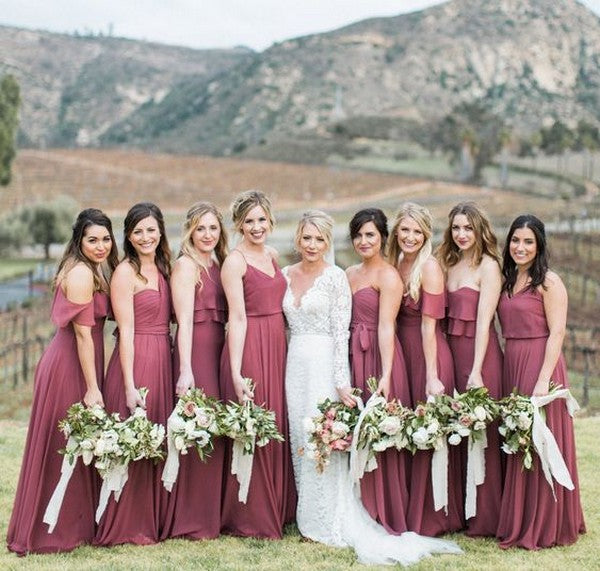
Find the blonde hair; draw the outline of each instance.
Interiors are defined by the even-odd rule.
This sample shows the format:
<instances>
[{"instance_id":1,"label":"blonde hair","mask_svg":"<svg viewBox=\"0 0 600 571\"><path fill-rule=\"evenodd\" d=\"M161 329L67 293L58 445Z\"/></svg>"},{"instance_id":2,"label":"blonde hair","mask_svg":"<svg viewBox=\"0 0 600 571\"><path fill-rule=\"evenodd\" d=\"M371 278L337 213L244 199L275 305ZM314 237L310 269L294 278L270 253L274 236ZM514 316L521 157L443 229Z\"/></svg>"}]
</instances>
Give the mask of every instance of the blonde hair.
<instances>
[{"instance_id":1,"label":"blonde hair","mask_svg":"<svg viewBox=\"0 0 600 571\"><path fill-rule=\"evenodd\" d=\"M412 267L405 286L408 293L413 300L418 301L420 296L420 292L422 280L422 270L424 263L428 260L432 253L432 244L431 239L433 232L433 220L431 214L427 208L415 203L408 202L402 204L395 216L392 227L391 234L393 239L389 241L387 256L388 261L395 267L398 268L400 262L403 258L403 254L399 245L397 233L402 219L407 218L411 218L418 224L424 235L424 243L417 255Z\"/></svg>"},{"instance_id":2,"label":"blonde hair","mask_svg":"<svg viewBox=\"0 0 600 571\"><path fill-rule=\"evenodd\" d=\"M252 208L259 206L263 209L267 217L271 232L275 224L275 219L272 213L272 209L270 200L262 191L256 190L248 190L239 194L233 202L231 206L232 219L236 231L242 233L242 228L245 217Z\"/></svg>"},{"instance_id":3,"label":"blonde hair","mask_svg":"<svg viewBox=\"0 0 600 571\"><path fill-rule=\"evenodd\" d=\"M315 226L325 241L328 251L331 247L333 236L333 228L334 222L331 216L320 210L310 210L303 213L298 223L296 230L294 241L294 245L299 248L302 234L307 223Z\"/></svg>"},{"instance_id":4,"label":"blonde hair","mask_svg":"<svg viewBox=\"0 0 600 571\"><path fill-rule=\"evenodd\" d=\"M192 235L197 228L201 219L204 215L209 213L214 215L217 219L220 227L220 233L219 238L214 250L215 255L219 264L221 266L228 252L228 240L221 213L212 203L206 202L197 202L190 207L186 215L186 219L183 226L183 230L182 241L179 256L188 256L196 265L198 270L196 283L202 288L202 281L201 277L202 271L208 271L208 270L193 244Z\"/></svg>"},{"instance_id":5,"label":"blonde hair","mask_svg":"<svg viewBox=\"0 0 600 571\"><path fill-rule=\"evenodd\" d=\"M457 215L464 215L473 229L476 239L474 247L473 264L476 267L480 265L484 254L488 255L497 262L501 268L501 261L497 240L486 214L472 201L458 203L452 208L448 216L448 225L444 233L443 240L435 253L444 271L457 264L461 257L461 252L452 237L452 227L454 219Z\"/></svg>"}]
</instances>

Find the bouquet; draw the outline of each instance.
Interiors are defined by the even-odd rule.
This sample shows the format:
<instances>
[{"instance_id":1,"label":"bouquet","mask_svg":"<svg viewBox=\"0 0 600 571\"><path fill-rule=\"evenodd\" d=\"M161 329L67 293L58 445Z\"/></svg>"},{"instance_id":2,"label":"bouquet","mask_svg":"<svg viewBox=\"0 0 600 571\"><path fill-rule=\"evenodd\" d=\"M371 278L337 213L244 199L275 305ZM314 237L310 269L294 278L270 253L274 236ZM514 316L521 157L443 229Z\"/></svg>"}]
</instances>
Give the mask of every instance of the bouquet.
<instances>
[{"instance_id":1,"label":"bouquet","mask_svg":"<svg viewBox=\"0 0 600 571\"><path fill-rule=\"evenodd\" d=\"M502 446L502 450L507 454L515 454L519 452L523 454L522 462L525 469L531 470L533 463L533 450L534 450L532 437L533 417L533 407L530 397L520 394L514 389L511 394L500 400L500 413L501 421L498 429L504 440Z\"/></svg>"},{"instance_id":2,"label":"bouquet","mask_svg":"<svg viewBox=\"0 0 600 571\"><path fill-rule=\"evenodd\" d=\"M307 417L304 422L304 427L308 435L308 442L306 447L298 449L300 454L306 452L315 460L317 472L322 473L329 463L333 451L348 451L352 442L354 429L360 412L358 407L349 407L342 402L334 401L328 398L318 405L319 415L312 418Z\"/></svg>"},{"instance_id":3,"label":"bouquet","mask_svg":"<svg viewBox=\"0 0 600 571\"><path fill-rule=\"evenodd\" d=\"M414 411L407 415L405 431L407 440L407 447L413 454L420 450L439 450L444 444L448 418L452 417L453 413L451 408L450 399L445 395L439 395L431 398L425 403L418 403Z\"/></svg>"},{"instance_id":4,"label":"bouquet","mask_svg":"<svg viewBox=\"0 0 600 571\"><path fill-rule=\"evenodd\" d=\"M277 428L275 413L260 406L248 399L241 403L231 401L224 406L219 416L219 423L221 427L221 433L234 441L232 455L231 473L238 476L240 486L238 497L242 504L246 502L251 475L254 452L256 447L263 447L271 441L283 442L285 440ZM245 381L248 387L253 390L253 380L246 377Z\"/></svg>"},{"instance_id":5,"label":"bouquet","mask_svg":"<svg viewBox=\"0 0 600 571\"><path fill-rule=\"evenodd\" d=\"M498 403L489 396L487 387L471 388L460 394L455 391L454 397L448 402L452 412L447 426L448 444L457 445L466 437L471 437L472 442L485 439L487 426L497 418L500 412Z\"/></svg>"},{"instance_id":6,"label":"bouquet","mask_svg":"<svg viewBox=\"0 0 600 571\"><path fill-rule=\"evenodd\" d=\"M167 434L168 454L166 463L163 470L162 479L166 489L170 492L177 478L179 466L179 455L187 455L190 448L195 448L201 461L205 461L214 449L214 438L220 435L220 430L218 419L221 406L217 399L208 396L199 388L190 388L178 401L167 423Z\"/></svg>"}]
</instances>

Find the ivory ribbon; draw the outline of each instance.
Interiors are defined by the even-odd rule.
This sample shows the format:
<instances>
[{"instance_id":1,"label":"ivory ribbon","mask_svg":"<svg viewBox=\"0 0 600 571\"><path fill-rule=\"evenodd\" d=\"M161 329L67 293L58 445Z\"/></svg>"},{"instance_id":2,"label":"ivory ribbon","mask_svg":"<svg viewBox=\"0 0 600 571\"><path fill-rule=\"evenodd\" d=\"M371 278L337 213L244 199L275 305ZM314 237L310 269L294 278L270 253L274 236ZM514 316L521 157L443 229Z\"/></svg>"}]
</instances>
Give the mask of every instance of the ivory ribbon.
<instances>
[{"instance_id":1,"label":"ivory ribbon","mask_svg":"<svg viewBox=\"0 0 600 571\"><path fill-rule=\"evenodd\" d=\"M433 451L431 463L431 472L434 506L435 511L439 511L443 507L446 515L448 514L448 445L445 437L440 438L441 446Z\"/></svg>"},{"instance_id":2,"label":"ivory ribbon","mask_svg":"<svg viewBox=\"0 0 600 571\"><path fill-rule=\"evenodd\" d=\"M61 467L61 476L51 497L43 517L43 522L49 525L48 534L53 533L64 498L65 492L78 460L79 456L75 456L72 465L69 461L68 457L64 455ZM75 446L75 440L71 435L67 442L66 448L69 449L70 445Z\"/></svg>"},{"instance_id":3,"label":"ivory ribbon","mask_svg":"<svg viewBox=\"0 0 600 571\"><path fill-rule=\"evenodd\" d=\"M242 503L246 503L248 494L250 479L251 479L254 453L248 454L244 454L244 445L240 442L234 440L232 451L231 474L237 476L237 480L239 484L238 500ZM252 447L254 450L254 441Z\"/></svg>"},{"instance_id":4,"label":"ivory ribbon","mask_svg":"<svg viewBox=\"0 0 600 571\"><path fill-rule=\"evenodd\" d=\"M487 439L487 435L484 430L480 439L474 440L470 434L468 437L468 451L465 508L465 518L468 519L476 515L477 487L484 483L486 470L485 461L485 450L488 444Z\"/></svg>"},{"instance_id":5,"label":"ivory ribbon","mask_svg":"<svg viewBox=\"0 0 600 571\"><path fill-rule=\"evenodd\" d=\"M365 417L374 407L386 402L385 398L377 393L373 393L365 405L361 408L362 401L357 398L357 403L361 412L358 418L353 433L352 443L350 449L350 475L352 482L357 483L365 473L377 469L377 462L375 456L369 458L369 450L366 448L358 448L358 442L361 427Z\"/></svg>"},{"instance_id":6,"label":"ivory ribbon","mask_svg":"<svg viewBox=\"0 0 600 571\"><path fill-rule=\"evenodd\" d=\"M95 520L98 524L106 508L111 492L114 492L115 501L118 502L122 491L128 479L128 464L118 464L106 473L103 479L102 486L100 492L99 503L96 511Z\"/></svg>"},{"instance_id":7,"label":"ivory ribbon","mask_svg":"<svg viewBox=\"0 0 600 571\"><path fill-rule=\"evenodd\" d=\"M567 388L554 391L544 396L531 396L531 402L533 409L532 439L534 447L538 455L546 479L551 488L555 501L556 497L552 477L561 485L569 490L574 490L574 484L559 448L551 431L547 426L539 408L545 406L557 399L564 399L568 412L571 416L579 409L579 405Z\"/></svg>"},{"instance_id":8,"label":"ivory ribbon","mask_svg":"<svg viewBox=\"0 0 600 571\"><path fill-rule=\"evenodd\" d=\"M174 484L177 480L179 467L179 452L175 445L175 435L174 437L171 427L173 417L178 415L174 409L167 422L167 445L168 453L161 477L163 484L167 491L171 492Z\"/></svg>"}]
</instances>

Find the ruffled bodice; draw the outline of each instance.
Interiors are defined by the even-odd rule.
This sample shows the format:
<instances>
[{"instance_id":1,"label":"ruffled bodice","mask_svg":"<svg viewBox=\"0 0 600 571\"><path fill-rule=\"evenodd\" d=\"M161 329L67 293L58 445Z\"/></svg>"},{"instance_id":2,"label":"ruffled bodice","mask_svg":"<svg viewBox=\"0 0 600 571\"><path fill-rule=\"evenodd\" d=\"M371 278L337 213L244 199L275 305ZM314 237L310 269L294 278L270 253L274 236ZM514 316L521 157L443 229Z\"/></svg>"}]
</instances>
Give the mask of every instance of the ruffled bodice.
<instances>
[{"instance_id":1,"label":"ruffled bodice","mask_svg":"<svg viewBox=\"0 0 600 571\"><path fill-rule=\"evenodd\" d=\"M498 308L498 314L500 321L504 338L508 339L512 338L519 339L541 338L548 337L549 331L541 293L537 290L526 289L518 292L510 298L506 292L501 295ZM523 319L514 319L515 315L520 315Z\"/></svg>"},{"instance_id":2,"label":"ruffled bodice","mask_svg":"<svg viewBox=\"0 0 600 571\"><path fill-rule=\"evenodd\" d=\"M469 287L462 287L454 291L448 291L448 312L447 331L448 335L459 336L471 338L475 338L476 330L477 315L480 293L478 290L473 289ZM494 328L493 321L490 325L490 329Z\"/></svg>"},{"instance_id":3,"label":"ruffled bodice","mask_svg":"<svg viewBox=\"0 0 600 571\"><path fill-rule=\"evenodd\" d=\"M133 298L135 321L135 335L164 335L169 334L169 325L171 317L171 310L170 291L168 283L162 274L158 272L158 290L150 289L146 289L136 293Z\"/></svg>"},{"instance_id":4,"label":"ruffled bodice","mask_svg":"<svg viewBox=\"0 0 600 571\"><path fill-rule=\"evenodd\" d=\"M344 271L336 266L328 266L305 293L297 306L289 284L283 299L283 308L292 335L321 335L333 338L333 359L334 379L335 387L349 385L348 345L349 333L348 325L351 311L351 299L350 288ZM289 282L287 266L283 271L284 278Z\"/></svg>"},{"instance_id":5,"label":"ruffled bodice","mask_svg":"<svg viewBox=\"0 0 600 571\"><path fill-rule=\"evenodd\" d=\"M227 307L225 294L222 286L220 274L220 268L214 263L207 271L202 273L202 287L197 284L195 290L194 315L193 323L200 323L208 321L212 321L225 324L227 320Z\"/></svg>"},{"instance_id":6,"label":"ruffled bodice","mask_svg":"<svg viewBox=\"0 0 600 571\"><path fill-rule=\"evenodd\" d=\"M420 327L422 315L427 315L437 320L444 319L447 300L445 291L439 294L433 294L421 289L419 300L415 301L410 295L404 295L397 319L398 327Z\"/></svg>"},{"instance_id":7,"label":"ruffled bodice","mask_svg":"<svg viewBox=\"0 0 600 571\"><path fill-rule=\"evenodd\" d=\"M287 282L275 260L271 260L275 271L274 278L250 264L246 264L246 272L243 278L245 309L247 317L252 317L270 315L282 313L282 302L287 286Z\"/></svg>"}]
</instances>

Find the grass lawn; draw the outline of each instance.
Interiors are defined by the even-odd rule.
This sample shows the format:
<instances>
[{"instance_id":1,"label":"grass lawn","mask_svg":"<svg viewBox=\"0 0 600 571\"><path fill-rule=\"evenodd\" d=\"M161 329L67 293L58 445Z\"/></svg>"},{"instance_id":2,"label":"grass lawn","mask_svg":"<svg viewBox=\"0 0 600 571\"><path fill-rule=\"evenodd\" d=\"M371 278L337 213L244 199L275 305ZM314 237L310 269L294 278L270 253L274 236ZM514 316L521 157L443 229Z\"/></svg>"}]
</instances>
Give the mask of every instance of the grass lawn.
<instances>
[{"instance_id":1,"label":"grass lawn","mask_svg":"<svg viewBox=\"0 0 600 571\"><path fill-rule=\"evenodd\" d=\"M282 541L274 541L225 537L211 541L170 540L158 545L145 547L123 546L112 548L82 547L70 553L53 555L32 555L20 559L5 549L0 553L0 569L59 569L63 570L112 569L135 569L278 570L287 568L291 570L314 570L375 569L359 565L351 549L337 549L302 540L295 527L289 526ZM463 556L436 556L410 568L416 570L481 570L494 569L533 570L598 569L598 556L600 548L600 479L596 476L600 463L600 452L597 443L600 430L600 416L576 419L581 490L588 532L574 546L530 552L520 549L500 550L492 539L471 539L459 534L453 534L448 537L456 540L464 550ZM1 420L0 428L0 535L5 538L13 500L26 431L26 423L21 420Z\"/></svg>"},{"instance_id":2,"label":"grass lawn","mask_svg":"<svg viewBox=\"0 0 600 571\"><path fill-rule=\"evenodd\" d=\"M39 265L41 261L40 259L19 258L0 258L0 281L2 281L26 274L30 270L34 270Z\"/></svg>"}]
</instances>

